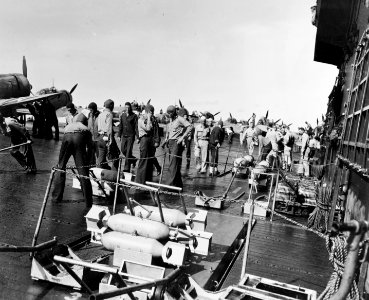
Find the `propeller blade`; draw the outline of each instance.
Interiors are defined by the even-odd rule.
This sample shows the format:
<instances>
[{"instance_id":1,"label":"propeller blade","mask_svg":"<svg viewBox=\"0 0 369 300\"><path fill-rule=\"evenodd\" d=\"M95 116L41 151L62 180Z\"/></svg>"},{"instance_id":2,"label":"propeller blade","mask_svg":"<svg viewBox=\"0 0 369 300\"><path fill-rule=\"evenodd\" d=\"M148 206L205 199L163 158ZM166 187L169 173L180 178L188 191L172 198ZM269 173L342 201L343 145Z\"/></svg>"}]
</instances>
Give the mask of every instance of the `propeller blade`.
<instances>
[{"instance_id":1,"label":"propeller blade","mask_svg":"<svg viewBox=\"0 0 369 300\"><path fill-rule=\"evenodd\" d=\"M322 120L324 123L324 115L322 113Z\"/></svg>"},{"instance_id":2,"label":"propeller blade","mask_svg":"<svg viewBox=\"0 0 369 300\"><path fill-rule=\"evenodd\" d=\"M72 94L77 87L78 85L78 83L74 85L70 91L70 94Z\"/></svg>"},{"instance_id":3,"label":"propeller blade","mask_svg":"<svg viewBox=\"0 0 369 300\"><path fill-rule=\"evenodd\" d=\"M147 105L149 105L151 101L151 99L149 99L147 103Z\"/></svg>"},{"instance_id":4,"label":"propeller blade","mask_svg":"<svg viewBox=\"0 0 369 300\"><path fill-rule=\"evenodd\" d=\"M319 122L318 118L317 117L317 121L316 119L317 123L318 126Z\"/></svg>"},{"instance_id":5,"label":"propeller blade","mask_svg":"<svg viewBox=\"0 0 369 300\"><path fill-rule=\"evenodd\" d=\"M217 115L221 112L217 112L217 113L212 116L215 116Z\"/></svg>"},{"instance_id":6,"label":"propeller blade","mask_svg":"<svg viewBox=\"0 0 369 300\"><path fill-rule=\"evenodd\" d=\"M27 68L26 59L24 55L23 58L23 62L22 66L23 70L23 74L27 79Z\"/></svg>"},{"instance_id":7,"label":"propeller blade","mask_svg":"<svg viewBox=\"0 0 369 300\"><path fill-rule=\"evenodd\" d=\"M267 120L269 112L269 111L267 110L265 119L266 118Z\"/></svg>"},{"instance_id":8,"label":"propeller blade","mask_svg":"<svg viewBox=\"0 0 369 300\"><path fill-rule=\"evenodd\" d=\"M294 123L291 123L287 125L288 127L292 125Z\"/></svg>"},{"instance_id":9,"label":"propeller blade","mask_svg":"<svg viewBox=\"0 0 369 300\"><path fill-rule=\"evenodd\" d=\"M182 109L184 107L180 99L179 100L179 104Z\"/></svg>"},{"instance_id":10,"label":"propeller blade","mask_svg":"<svg viewBox=\"0 0 369 300\"><path fill-rule=\"evenodd\" d=\"M273 123L276 124L282 119L278 119L278 120Z\"/></svg>"},{"instance_id":11,"label":"propeller blade","mask_svg":"<svg viewBox=\"0 0 369 300\"><path fill-rule=\"evenodd\" d=\"M230 112L230 117L232 121L233 119L233 118Z\"/></svg>"}]
</instances>

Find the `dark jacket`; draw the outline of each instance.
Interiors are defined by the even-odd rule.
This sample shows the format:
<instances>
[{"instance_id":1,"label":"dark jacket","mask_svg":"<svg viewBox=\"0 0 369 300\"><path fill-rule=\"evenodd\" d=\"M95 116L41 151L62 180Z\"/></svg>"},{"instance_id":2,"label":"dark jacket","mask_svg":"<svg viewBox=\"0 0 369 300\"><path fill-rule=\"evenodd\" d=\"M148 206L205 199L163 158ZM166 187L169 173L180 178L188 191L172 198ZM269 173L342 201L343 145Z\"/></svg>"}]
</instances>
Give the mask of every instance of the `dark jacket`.
<instances>
[{"instance_id":1,"label":"dark jacket","mask_svg":"<svg viewBox=\"0 0 369 300\"><path fill-rule=\"evenodd\" d=\"M217 126L215 126L212 130L210 134L209 143L210 145L215 146L219 143L221 145L224 139L224 133L223 129Z\"/></svg>"},{"instance_id":2,"label":"dark jacket","mask_svg":"<svg viewBox=\"0 0 369 300\"><path fill-rule=\"evenodd\" d=\"M119 132L120 133L118 133L120 137L125 136L138 136L137 129L137 119L138 121L137 115L133 113L130 115L126 114L128 113L123 113L120 117Z\"/></svg>"}]
</instances>

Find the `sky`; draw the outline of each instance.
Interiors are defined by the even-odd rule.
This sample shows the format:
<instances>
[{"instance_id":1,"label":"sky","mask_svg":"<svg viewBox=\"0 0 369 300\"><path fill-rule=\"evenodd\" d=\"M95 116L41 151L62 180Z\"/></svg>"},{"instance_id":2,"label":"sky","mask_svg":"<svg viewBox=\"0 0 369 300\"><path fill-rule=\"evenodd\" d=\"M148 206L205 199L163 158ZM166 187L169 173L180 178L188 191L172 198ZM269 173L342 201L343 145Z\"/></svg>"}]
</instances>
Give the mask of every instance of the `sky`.
<instances>
[{"instance_id":1,"label":"sky","mask_svg":"<svg viewBox=\"0 0 369 300\"><path fill-rule=\"evenodd\" d=\"M127 101L147 102L149 98L157 111L181 100L188 110L219 112L224 121L231 114L238 119L247 119L254 113L259 117L269 111L269 116L275 120L281 118L286 123L293 123L292 128L296 128L306 121L315 124L317 118L326 112L328 97L338 73L336 66L314 62L314 53L316 29L311 23L310 7L313 1L301 0L265 0L261 1L239 0L65 0L3 0L0 15L0 73L22 73L22 55L26 56L29 80L34 92L54 84L56 88L69 90L78 82L78 86L73 95L75 104L84 106L93 101L101 107L106 99L113 99L117 105L123 105Z\"/></svg>"}]
</instances>

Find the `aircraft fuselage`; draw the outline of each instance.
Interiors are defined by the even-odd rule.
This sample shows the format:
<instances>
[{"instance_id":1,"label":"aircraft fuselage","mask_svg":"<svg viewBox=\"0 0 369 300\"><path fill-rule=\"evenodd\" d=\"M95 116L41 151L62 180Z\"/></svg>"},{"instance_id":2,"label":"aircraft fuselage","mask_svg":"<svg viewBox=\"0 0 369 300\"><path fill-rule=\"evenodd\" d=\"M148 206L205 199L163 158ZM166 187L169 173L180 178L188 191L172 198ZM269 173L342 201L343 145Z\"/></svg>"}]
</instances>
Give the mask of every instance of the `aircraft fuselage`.
<instances>
[{"instance_id":1,"label":"aircraft fuselage","mask_svg":"<svg viewBox=\"0 0 369 300\"><path fill-rule=\"evenodd\" d=\"M0 99L7 99L12 98L25 97L30 95L31 87L31 86L27 78L22 74L13 73L11 74L0 74Z\"/></svg>"}]
</instances>

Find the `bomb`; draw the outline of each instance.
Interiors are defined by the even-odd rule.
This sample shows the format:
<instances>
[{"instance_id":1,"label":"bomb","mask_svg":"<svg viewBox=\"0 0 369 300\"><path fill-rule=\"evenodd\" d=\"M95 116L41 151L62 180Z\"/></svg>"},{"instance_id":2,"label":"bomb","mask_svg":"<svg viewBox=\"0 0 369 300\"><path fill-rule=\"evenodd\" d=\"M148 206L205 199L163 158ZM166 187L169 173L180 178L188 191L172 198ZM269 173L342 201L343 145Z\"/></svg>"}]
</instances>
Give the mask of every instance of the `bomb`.
<instances>
[{"instance_id":1,"label":"bomb","mask_svg":"<svg viewBox=\"0 0 369 300\"><path fill-rule=\"evenodd\" d=\"M166 225L175 227L189 225L189 221L187 220L186 219L186 215L182 212L176 209L162 208L163 215L164 217L164 221ZM161 222L161 218L159 210L159 209L160 208L151 206L145 205L140 206L138 205L133 208L135 216L137 216L155 221Z\"/></svg>"},{"instance_id":2,"label":"bomb","mask_svg":"<svg viewBox=\"0 0 369 300\"><path fill-rule=\"evenodd\" d=\"M134 252L138 252L148 254L155 258L161 257L164 262L179 266L184 264L186 253L186 249L185 245L174 243L169 241L164 245L155 239L138 236L134 236L129 234L114 231L103 234L101 240L103 246L107 249L113 251L126 250Z\"/></svg>"},{"instance_id":3,"label":"bomb","mask_svg":"<svg viewBox=\"0 0 369 300\"><path fill-rule=\"evenodd\" d=\"M158 240L166 239L170 238L169 237L170 230L168 226L162 223L155 221L147 219L143 219L135 216L128 215L128 214L121 213L111 216L105 216L102 220L98 221L100 226L107 226L111 229L118 232L138 235L142 237L150 238Z\"/></svg>"}]
</instances>

